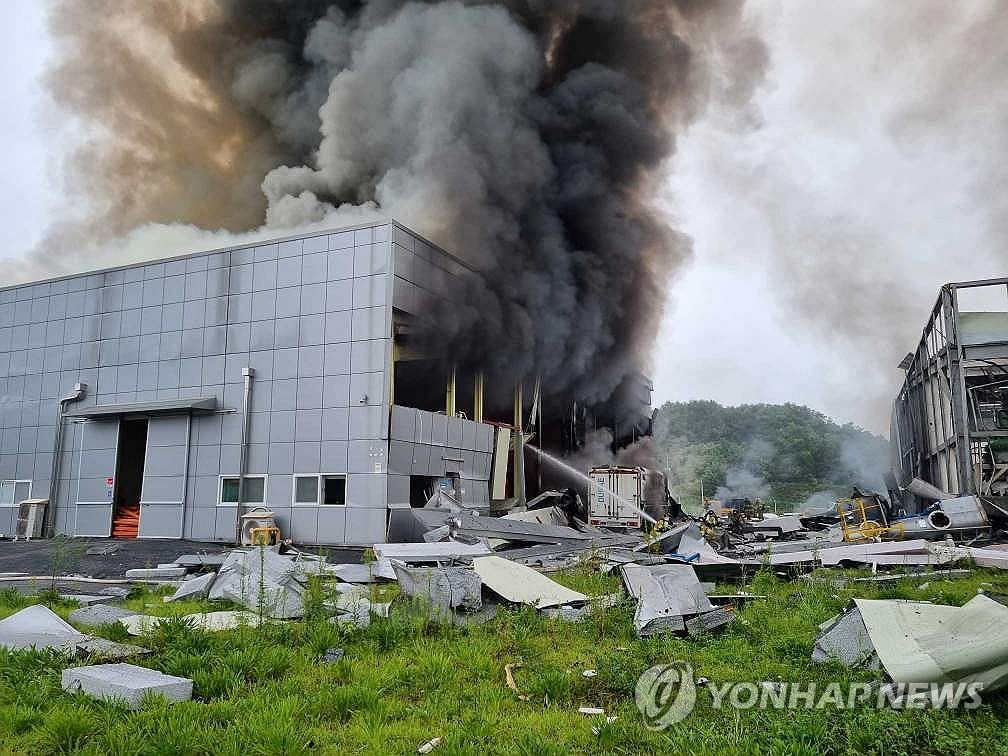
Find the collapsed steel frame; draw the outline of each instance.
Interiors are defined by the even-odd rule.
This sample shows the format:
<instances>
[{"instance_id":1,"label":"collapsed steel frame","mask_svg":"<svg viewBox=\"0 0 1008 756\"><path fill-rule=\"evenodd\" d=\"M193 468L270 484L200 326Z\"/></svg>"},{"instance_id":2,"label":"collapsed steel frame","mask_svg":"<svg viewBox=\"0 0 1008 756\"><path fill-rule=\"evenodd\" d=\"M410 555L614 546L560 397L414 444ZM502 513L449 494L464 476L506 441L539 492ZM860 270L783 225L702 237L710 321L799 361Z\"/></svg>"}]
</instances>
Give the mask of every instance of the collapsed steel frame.
<instances>
[{"instance_id":1,"label":"collapsed steel frame","mask_svg":"<svg viewBox=\"0 0 1008 756\"><path fill-rule=\"evenodd\" d=\"M949 493L989 495L1008 494L1008 440L1008 404L1008 277L946 284L942 287L915 352L908 354L899 366L906 371L906 379L894 403L891 427L892 470L891 489L909 511L919 510L919 503L899 493L916 476ZM961 310L960 296L965 290L986 289L1004 297L1006 312L970 312Z\"/></svg>"}]
</instances>

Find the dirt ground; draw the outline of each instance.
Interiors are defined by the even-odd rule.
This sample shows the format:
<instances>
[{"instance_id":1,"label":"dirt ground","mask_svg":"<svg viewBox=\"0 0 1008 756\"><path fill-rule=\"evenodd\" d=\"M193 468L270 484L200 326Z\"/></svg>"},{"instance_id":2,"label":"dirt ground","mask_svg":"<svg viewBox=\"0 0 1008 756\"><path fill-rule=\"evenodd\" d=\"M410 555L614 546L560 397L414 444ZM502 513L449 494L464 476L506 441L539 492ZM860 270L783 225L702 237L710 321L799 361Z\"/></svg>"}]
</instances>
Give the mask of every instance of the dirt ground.
<instances>
[{"instance_id":1,"label":"dirt ground","mask_svg":"<svg viewBox=\"0 0 1008 756\"><path fill-rule=\"evenodd\" d=\"M212 554L226 552L231 547L221 543L205 543L181 540L72 538L40 540L25 542L0 541L0 573L27 573L32 576L52 575L79 575L97 578L122 579L127 569L153 567L160 563L170 563L183 554ZM304 549L310 553L323 553L331 563L361 562L362 549L312 547ZM90 547L116 544L120 547L111 555L86 555Z\"/></svg>"}]
</instances>

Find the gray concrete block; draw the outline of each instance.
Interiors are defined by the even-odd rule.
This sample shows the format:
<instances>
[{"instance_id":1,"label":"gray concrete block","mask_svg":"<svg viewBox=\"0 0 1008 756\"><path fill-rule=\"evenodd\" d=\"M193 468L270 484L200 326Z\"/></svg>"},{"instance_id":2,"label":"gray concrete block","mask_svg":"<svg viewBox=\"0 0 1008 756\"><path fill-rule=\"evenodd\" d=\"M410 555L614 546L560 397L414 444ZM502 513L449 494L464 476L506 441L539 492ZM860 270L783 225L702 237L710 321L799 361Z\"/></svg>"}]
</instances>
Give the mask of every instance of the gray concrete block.
<instances>
[{"instance_id":1,"label":"gray concrete block","mask_svg":"<svg viewBox=\"0 0 1008 756\"><path fill-rule=\"evenodd\" d=\"M192 698L193 680L167 675L154 670L129 664L119 663L70 668L63 670L61 680L63 689L69 692L82 692L93 698L122 700L132 708L137 708L146 694L159 694L172 702L188 700Z\"/></svg>"}]
</instances>

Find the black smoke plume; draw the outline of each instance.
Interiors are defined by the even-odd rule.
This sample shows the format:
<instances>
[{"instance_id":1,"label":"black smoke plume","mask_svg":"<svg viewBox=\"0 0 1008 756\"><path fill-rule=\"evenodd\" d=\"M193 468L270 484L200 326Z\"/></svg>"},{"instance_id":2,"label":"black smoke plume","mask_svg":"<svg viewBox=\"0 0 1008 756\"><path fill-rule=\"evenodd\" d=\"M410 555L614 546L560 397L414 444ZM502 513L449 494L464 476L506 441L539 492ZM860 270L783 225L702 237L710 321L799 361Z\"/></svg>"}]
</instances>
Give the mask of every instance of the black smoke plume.
<instances>
[{"instance_id":1,"label":"black smoke plume","mask_svg":"<svg viewBox=\"0 0 1008 756\"><path fill-rule=\"evenodd\" d=\"M177 229L177 224L232 232L338 222L372 208L392 215L455 253L483 273L484 286L439 323L444 339L469 363L482 362L495 374L542 375L546 392L600 403L609 401L628 375L646 369L670 278L691 252L689 241L656 212L651 201L680 133L713 103L744 109L768 62L765 47L747 28L741 3L728 0L526 0L421 2L290 0L56 0L51 18L59 57L49 76L52 93L89 135L67 166L68 208L32 264L57 270L89 249L129 237L132 257L166 254L144 229Z\"/></svg>"}]
</instances>

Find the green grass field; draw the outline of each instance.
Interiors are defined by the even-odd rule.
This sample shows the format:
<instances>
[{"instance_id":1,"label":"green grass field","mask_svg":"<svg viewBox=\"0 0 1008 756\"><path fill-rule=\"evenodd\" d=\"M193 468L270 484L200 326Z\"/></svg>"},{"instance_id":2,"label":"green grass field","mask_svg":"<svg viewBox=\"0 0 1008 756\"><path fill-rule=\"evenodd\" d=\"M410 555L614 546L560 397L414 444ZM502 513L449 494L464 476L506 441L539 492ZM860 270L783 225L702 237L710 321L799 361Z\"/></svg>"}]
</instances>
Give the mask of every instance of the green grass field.
<instances>
[{"instance_id":1,"label":"green grass field","mask_svg":"<svg viewBox=\"0 0 1008 756\"><path fill-rule=\"evenodd\" d=\"M191 630L182 622L163 623L153 634L133 641L156 651L138 663L195 680L194 701L171 705L152 698L138 712L61 691L59 677L68 661L51 653L0 653L0 753L181 754L210 753L235 754L326 753L407 754L434 737L444 738L433 754L702 753L959 753L1008 753L1008 696L996 694L975 711L889 710L714 710L709 693L701 688L696 710L683 722L661 733L647 730L632 698L636 679L650 665L682 660L715 683L732 681L847 682L873 680L873 674L809 661L818 624L840 611L852 597L909 598L961 605L982 588L1008 594L1008 574L977 570L970 578L951 581L932 579L923 591L909 579L880 591L869 585L840 590L802 580L782 581L757 573L745 588L769 598L748 604L726 630L694 639L669 636L640 640L633 634L631 605L616 606L577 624L545 619L532 609L505 611L484 626L440 627L418 618L376 619L366 631L333 626L317 608L307 619L210 634ZM558 575L559 581L593 596L618 590L618 580L586 569ZM136 611L171 615L222 607L198 603L164 604L159 594L145 593L127 602ZM0 592L0 618L34 601L11 591ZM525 701L505 685L504 665L521 662L514 675ZM585 705L603 707L614 722L577 713ZM345 658L333 664L321 663L328 647L345 648ZM120 641L129 637L114 625L100 633ZM74 606L56 603L53 607L65 617ZM312 607L320 606L321 590L315 590Z\"/></svg>"}]
</instances>

